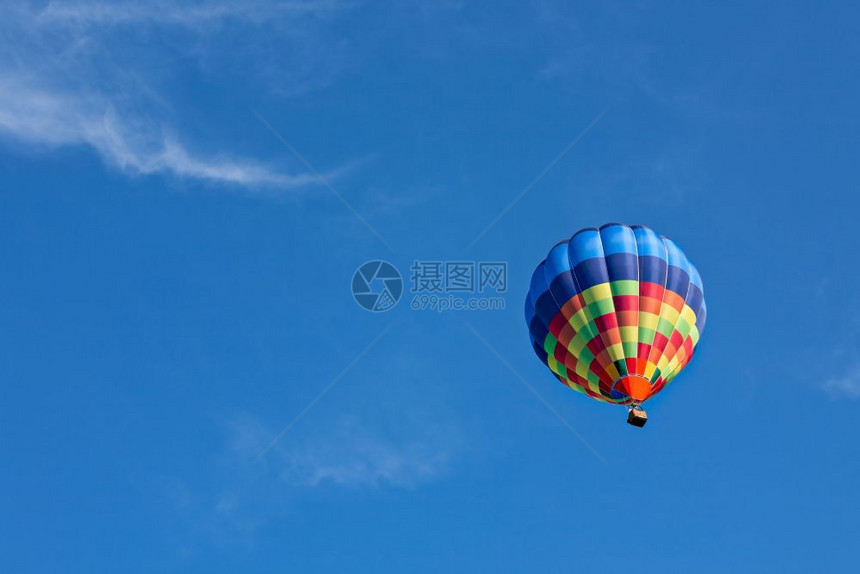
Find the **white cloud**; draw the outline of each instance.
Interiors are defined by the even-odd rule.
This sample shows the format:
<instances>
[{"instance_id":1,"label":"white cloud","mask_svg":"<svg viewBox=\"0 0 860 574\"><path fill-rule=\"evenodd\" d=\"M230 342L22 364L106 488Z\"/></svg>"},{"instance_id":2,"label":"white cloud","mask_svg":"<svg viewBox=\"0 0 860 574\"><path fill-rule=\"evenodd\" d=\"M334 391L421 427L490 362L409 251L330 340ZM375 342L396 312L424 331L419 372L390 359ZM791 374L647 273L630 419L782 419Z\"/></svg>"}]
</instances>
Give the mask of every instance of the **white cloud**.
<instances>
[{"instance_id":1,"label":"white cloud","mask_svg":"<svg viewBox=\"0 0 860 574\"><path fill-rule=\"evenodd\" d=\"M452 449L458 442L447 432L422 430L409 432L410 440L401 440L375 431L347 417L339 423L328 428L326 434L299 441L294 436L286 435L261 459L286 483L293 486L312 487L331 485L346 487L390 486L409 488L438 479L448 472L453 454ZM241 460L254 460L276 433L265 428L255 419L246 418L234 423L233 452Z\"/></svg>"},{"instance_id":2,"label":"white cloud","mask_svg":"<svg viewBox=\"0 0 860 574\"><path fill-rule=\"evenodd\" d=\"M38 23L43 24L72 24L89 26L152 23L191 26L200 26L228 19L237 19L260 23L273 17L329 13L341 3L330 1L304 1L266 2L249 0L244 2L216 0L182 3L155 0L130 2L75 2L51 1L38 15Z\"/></svg>"},{"instance_id":3,"label":"white cloud","mask_svg":"<svg viewBox=\"0 0 860 574\"><path fill-rule=\"evenodd\" d=\"M299 450L280 455L284 465L282 476L286 481L300 485L313 486L329 483L341 486L373 486L383 484L401 487L410 487L436 479L447 469L448 455L436 446L418 443L398 445L388 440L373 436L365 431L358 431L358 435L342 432L330 439L314 442Z\"/></svg>"},{"instance_id":4,"label":"white cloud","mask_svg":"<svg viewBox=\"0 0 860 574\"><path fill-rule=\"evenodd\" d=\"M176 41L194 45L194 37L205 33L197 26L230 18L263 22L274 14L314 14L333 9L333 2L234 3L207 1L181 7L160 0L145 2L51 2L39 12L20 5L0 7L0 36L4 37L4 51L0 58L0 137L18 146L24 144L31 150L46 150L66 146L90 147L110 166L133 175L163 174L181 178L253 188L294 189L316 183L316 178L302 168L296 176L259 162L224 152L202 152L172 127L174 112L162 94L146 79L152 69L136 62L156 61L167 64L173 59L147 53L149 42L136 43L132 53L118 55L127 46L123 39L105 29L115 24L134 24L136 34L144 27L177 24L196 28ZM259 127L249 110L248 128Z\"/></svg>"},{"instance_id":5,"label":"white cloud","mask_svg":"<svg viewBox=\"0 0 860 574\"><path fill-rule=\"evenodd\" d=\"M837 377L826 380L821 387L832 396L852 399L856 399L860 398L860 366L852 372L842 377Z\"/></svg>"},{"instance_id":6,"label":"white cloud","mask_svg":"<svg viewBox=\"0 0 860 574\"><path fill-rule=\"evenodd\" d=\"M447 192L447 187L443 185L429 185L410 188L396 192L378 188L369 189L365 202L361 207L363 215L372 219L392 217L400 217L404 211L412 209L437 199Z\"/></svg>"},{"instance_id":7,"label":"white cloud","mask_svg":"<svg viewBox=\"0 0 860 574\"><path fill-rule=\"evenodd\" d=\"M309 490L330 488L359 490L383 495L385 489L414 489L447 476L463 447L461 434L451 419L437 410L425 411L420 408L397 409L395 417L377 412L365 422L351 416L339 416L336 422L316 416L304 419L299 427L292 429L258 460L258 456L267 446L280 429L266 426L253 416L245 415L223 421L226 442L219 452L200 451L197 466L209 469L203 476L195 472L187 477L155 475L145 484L163 503L158 507L185 522L192 540L200 536L221 546L228 544L253 544L256 532L271 521L289 519L292 509L304 499Z\"/></svg>"},{"instance_id":8,"label":"white cloud","mask_svg":"<svg viewBox=\"0 0 860 574\"><path fill-rule=\"evenodd\" d=\"M279 173L249 160L238 160L227 157L204 157L191 152L162 126L147 126L143 117L125 117L118 113L110 102L104 101L96 94L87 98L80 98L73 95L13 85L0 93L0 131L23 142L53 147L68 145L85 145L91 147L109 164L122 170L143 175L161 173L209 181L247 186L271 186L296 187L313 183L316 178L311 174L293 176Z\"/></svg>"}]
</instances>

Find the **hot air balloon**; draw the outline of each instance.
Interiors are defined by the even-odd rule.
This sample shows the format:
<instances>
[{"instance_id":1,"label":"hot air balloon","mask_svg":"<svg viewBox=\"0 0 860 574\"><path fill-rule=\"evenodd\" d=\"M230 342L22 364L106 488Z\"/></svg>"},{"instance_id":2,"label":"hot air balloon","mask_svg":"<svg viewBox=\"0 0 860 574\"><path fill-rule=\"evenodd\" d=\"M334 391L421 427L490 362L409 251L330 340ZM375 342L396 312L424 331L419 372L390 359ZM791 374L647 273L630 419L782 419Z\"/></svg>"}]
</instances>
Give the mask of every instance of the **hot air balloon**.
<instances>
[{"instance_id":1,"label":"hot air balloon","mask_svg":"<svg viewBox=\"0 0 860 574\"><path fill-rule=\"evenodd\" d=\"M533 348L538 357L563 384L596 400L628 407L628 423L641 427L648 420L642 404L658 393L683 370L692 358L705 324L706 312L701 276L682 251L670 240L646 227L611 223L598 228L583 229L556 245L534 271L525 304L525 315Z\"/></svg>"}]
</instances>

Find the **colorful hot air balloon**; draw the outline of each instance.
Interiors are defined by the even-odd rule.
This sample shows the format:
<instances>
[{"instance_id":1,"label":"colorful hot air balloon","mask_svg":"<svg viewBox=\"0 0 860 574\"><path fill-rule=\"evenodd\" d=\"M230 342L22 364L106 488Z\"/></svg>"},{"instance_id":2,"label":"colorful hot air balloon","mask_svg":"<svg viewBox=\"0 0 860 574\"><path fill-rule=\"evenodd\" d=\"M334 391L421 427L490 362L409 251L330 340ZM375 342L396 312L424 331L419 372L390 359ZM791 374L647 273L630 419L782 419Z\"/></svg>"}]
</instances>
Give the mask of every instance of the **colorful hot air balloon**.
<instances>
[{"instance_id":1,"label":"colorful hot air balloon","mask_svg":"<svg viewBox=\"0 0 860 574\"><path fill-rule=\"evenodd\" d=\"M568 240L558 243L534 271L525 305L525 314L534 351L562 383L597 400L630 407L628 422L642 427L647 419L641 404L662 390L690 361L704 327L706 314L701 277L682 251L670 240L645 227L611 223L597 229L581 229Z\"/></svg>"}]
</instances>

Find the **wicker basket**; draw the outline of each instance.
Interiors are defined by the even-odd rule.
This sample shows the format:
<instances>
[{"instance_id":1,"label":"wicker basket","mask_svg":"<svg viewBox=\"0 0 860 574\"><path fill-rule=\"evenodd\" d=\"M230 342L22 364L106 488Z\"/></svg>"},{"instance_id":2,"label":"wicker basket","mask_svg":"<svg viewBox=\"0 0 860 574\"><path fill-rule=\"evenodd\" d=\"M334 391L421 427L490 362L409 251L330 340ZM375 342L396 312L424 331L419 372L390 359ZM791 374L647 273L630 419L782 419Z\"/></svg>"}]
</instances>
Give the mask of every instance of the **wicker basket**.
<instances>
[{"instance_id":1,"label":"wicker basket","mask_svg":"<svg viewBox=\"0 0 860 574\"><path fill-rule=\"evenodd\" d=\"M629 410L627 421L631 425L639 427L644 427L647 421L647 415L645 411L638 408L634 408Z\"/></svg>"}]
</instances>

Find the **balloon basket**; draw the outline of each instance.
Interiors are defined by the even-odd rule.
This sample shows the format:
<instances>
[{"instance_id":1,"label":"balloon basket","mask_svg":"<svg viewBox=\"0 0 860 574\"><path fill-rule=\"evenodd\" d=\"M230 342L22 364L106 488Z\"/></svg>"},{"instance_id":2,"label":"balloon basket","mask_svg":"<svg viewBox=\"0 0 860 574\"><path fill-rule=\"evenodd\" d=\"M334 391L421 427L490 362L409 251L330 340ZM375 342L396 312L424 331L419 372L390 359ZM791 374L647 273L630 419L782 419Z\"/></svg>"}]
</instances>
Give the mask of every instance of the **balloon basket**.
<instances>
[{"instance_id":1,"label":"balloon basket","mask_svg":"<svg viewBox=\"0 0 860 574\"><path fill-rule=\"evenodd\" d=\"M628 424L638 427L644 427L647 421L647 415L645 411L638 407L630 408L627 419Z\"/></svg>"}]
</instances>

